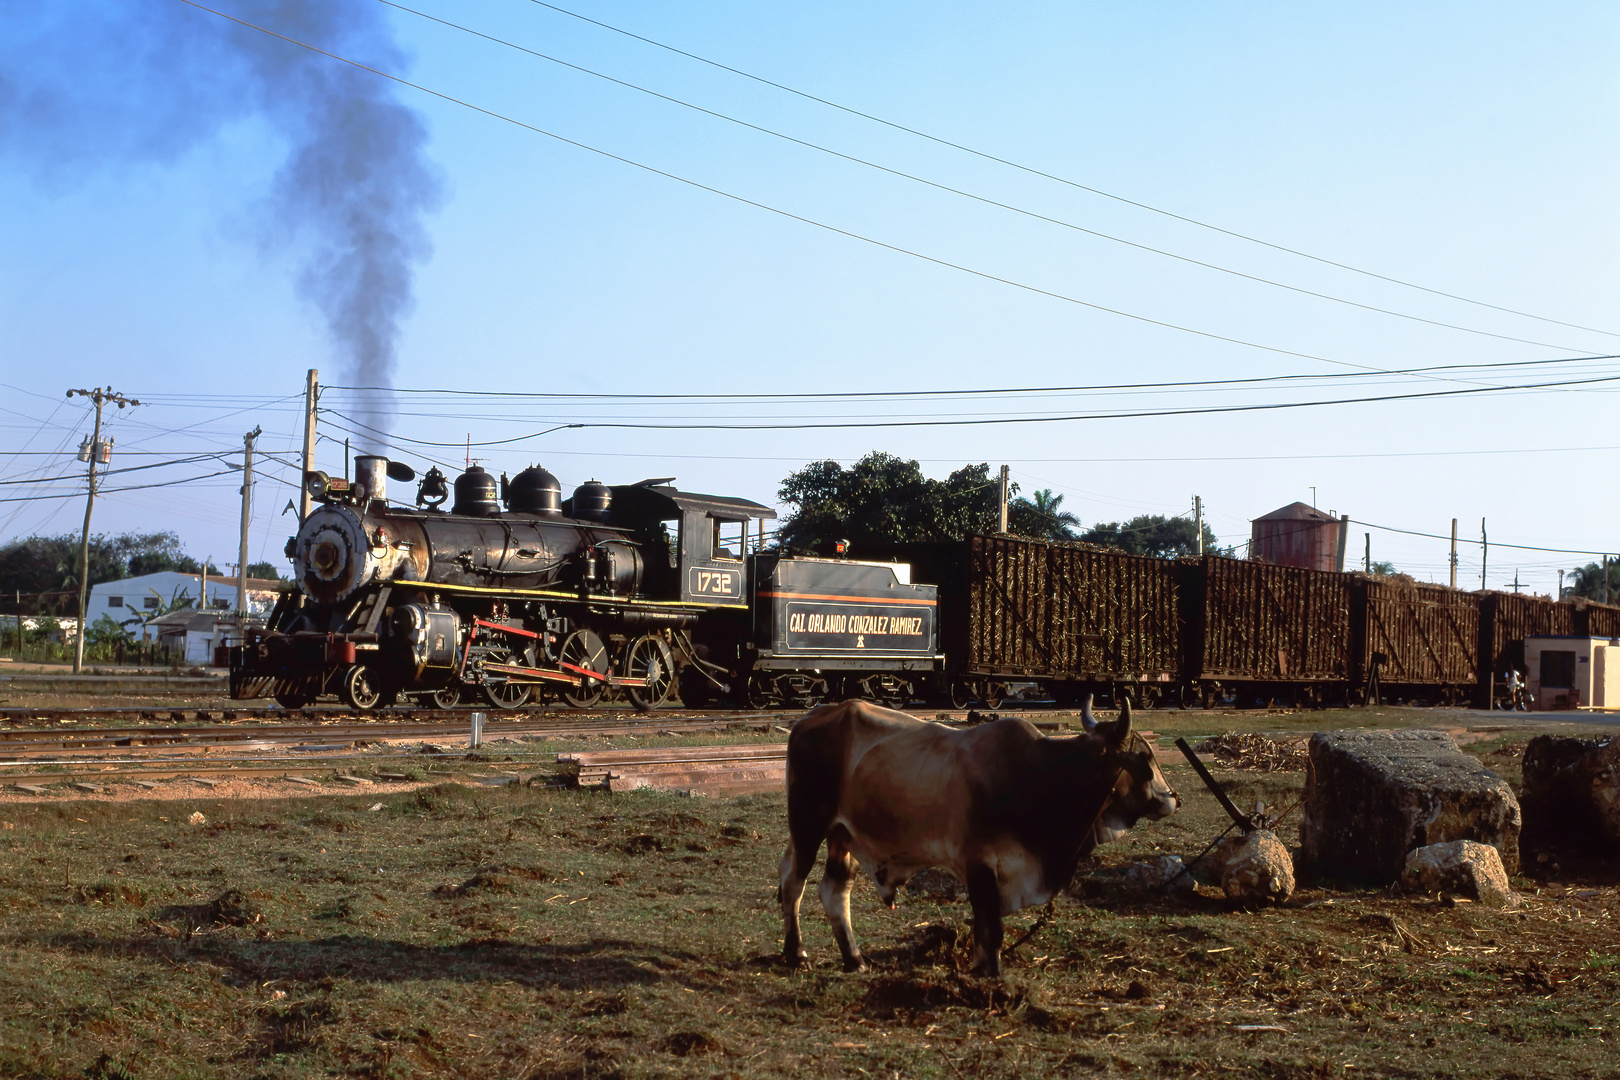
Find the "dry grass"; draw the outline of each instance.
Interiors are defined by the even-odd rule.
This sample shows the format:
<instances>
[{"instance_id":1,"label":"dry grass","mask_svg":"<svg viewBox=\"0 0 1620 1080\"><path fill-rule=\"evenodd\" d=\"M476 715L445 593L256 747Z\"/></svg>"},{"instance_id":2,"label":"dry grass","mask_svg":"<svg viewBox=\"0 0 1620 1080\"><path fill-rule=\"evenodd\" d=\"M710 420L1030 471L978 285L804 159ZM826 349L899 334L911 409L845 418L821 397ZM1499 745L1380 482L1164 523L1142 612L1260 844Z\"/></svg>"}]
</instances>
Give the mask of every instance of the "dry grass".
<instances>
[{"instance_id":1,"label":"dry grass","mask_svg":"<svg viewBox=\"0 0 1620 1080\"><path fill-rule=\"evenodd\" d=\"M1184 899L1113 896L1097 873L1013 959L1003 982L966 976L967 912L964 902L907 897L890 913L863 882L853 905L872 973L845 976L810 889L805 930L817 966L797 972L781 967L774 877L784 838L781 796L716 799L444 786L403 794L277 800L5 806L0 846L0 1076L486 1076L491 1077L848 1075L952 1078L1083 1074L1321 1076L1615 1076L1620 1058L1620 903L1611 868L1584 863L1577 886L1520 878L1530 900L1515 912L1385 893L1307 888L1280 910L1232 912L1208 889ZM1162 851L1193 854L1225 824L1188 769L1172 768L1171 780L1190 800L1184 812L1103 850L1099 869ZM1238 802L1286 806L1298 795L1301 773L1220 772ZM1487 761L1510 774L1523 737L1479 745ZM1035 919L1031 911L1011 918L1010 941Z\"/></svg>"}]
</instances>

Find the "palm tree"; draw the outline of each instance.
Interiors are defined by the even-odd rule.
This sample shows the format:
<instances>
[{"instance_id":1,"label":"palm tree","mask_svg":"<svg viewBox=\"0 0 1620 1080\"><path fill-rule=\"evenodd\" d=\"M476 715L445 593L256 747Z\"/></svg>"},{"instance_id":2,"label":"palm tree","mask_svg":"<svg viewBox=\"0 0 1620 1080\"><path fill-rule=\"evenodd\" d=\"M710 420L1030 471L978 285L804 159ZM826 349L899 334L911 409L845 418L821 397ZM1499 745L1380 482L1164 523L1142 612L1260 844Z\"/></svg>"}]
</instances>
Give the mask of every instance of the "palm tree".
<instances>
[{"instance_id":1,"label":"palm tree","mask_svg":"<svg viewBox=\"0 0 1620 1080\"><path fill-rule=\"evenodd\" d=\"M1017 498L1010 508L1011 525L1014 531L1027 535L1056 540L1073 540L1081 523L1077 515L1060 509L1064 496L1047 489L1033 491L1030 498Z\"/></svg>"}]
</instances>

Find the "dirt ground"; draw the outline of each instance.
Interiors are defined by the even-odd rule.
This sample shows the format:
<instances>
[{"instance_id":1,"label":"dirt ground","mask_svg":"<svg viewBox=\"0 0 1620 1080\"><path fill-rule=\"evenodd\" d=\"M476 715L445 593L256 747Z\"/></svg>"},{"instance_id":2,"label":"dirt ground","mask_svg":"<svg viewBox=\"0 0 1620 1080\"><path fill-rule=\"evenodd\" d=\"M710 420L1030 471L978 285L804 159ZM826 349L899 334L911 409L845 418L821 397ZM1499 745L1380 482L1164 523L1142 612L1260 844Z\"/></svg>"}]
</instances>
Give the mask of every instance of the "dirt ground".
<instances>
[{"instance_id":1,"label":"dirt ground","mask_svg":"<svg viewBox=\"0 0 1620 1080\"><path fill-rule=\"evenodd\" d=\"M1525 902L1509 911L1438 897L1308 884L1280 909L1232 911L1210 886L1180 897L1118 893L1109 872L1150 854L1196 854L1226 821L1186 766L1165 765L1187 803L1181 812L1102 849L1047 925L1010 957L1003 981L967 976L968 906L943 892L907 895L889 912L864 880L854 894L855 926L873 970L845 975L812 889L806 892L806 938L816 965L798 972L782 966L774 877L786 836L781 794L721 799L449 784L272 799L197 790L188 797L110 802L55 797L0 807L0 1076L441 1077L860 1076L953 1078L1074 1074L1459 1077L1620 1076L1620 900L1615 863L1554 852L1514 882ZM1301 771L1216 768L1238 803L1286 807L1302 793ZM1527 729L1468 732L1469 748L1514 784ZM1395 715L1241 716L1253 730L1400 722ZM1154 713L1142 726L1207 735L1240 728L1211 714ZM1039 917L1032 911L1010 917L1009 943ZM1278 830L1293 845L1297 813Z\"/></svg>"}]
</instances>

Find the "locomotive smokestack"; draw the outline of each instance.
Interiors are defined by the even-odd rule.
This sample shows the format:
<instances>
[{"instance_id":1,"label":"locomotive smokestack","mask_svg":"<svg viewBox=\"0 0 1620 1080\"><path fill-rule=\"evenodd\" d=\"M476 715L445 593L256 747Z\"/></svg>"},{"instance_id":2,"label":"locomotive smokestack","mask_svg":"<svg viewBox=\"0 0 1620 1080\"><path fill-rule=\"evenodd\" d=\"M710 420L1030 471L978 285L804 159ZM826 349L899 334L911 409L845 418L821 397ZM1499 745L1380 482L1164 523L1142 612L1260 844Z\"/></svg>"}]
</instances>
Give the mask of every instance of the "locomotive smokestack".
<instances>
[{"instance_id":1,"label":"locomotive smokestack","mask_svg":"<svg viewBox=\"0 0 1620 1080\"><path fill-rule=\"evenodd\" d=\"M344 378L359 389L355 416L368 443L385 441L394 412L391 385L400 320L411 310L414 267L430 254L422 217L440 201L441 178L425 157L426 130L419 114L396 101L389 81L292 42L300 42L397 75L407 68L381 5L365 0L242 0L231 11L261 31L181 3L9 4L0 9L0 158L13 158L50 188L68 188L99 171L180 160L245 120L259 120L287 153L251 204L236 209L235 219L252 222L265 253L296 252L298 292L321 312Z\"/></svg>"},{"instance_id":2,"label":"locomotive smokestack","mask_svg":"<svg viewBox=\"0 0 1620 1080\"><path fill-rule=\"evenodd\" d=\"M374 500L387 501L387 477L388 459L380 456L362 455L354 459L355 472L353 488L356 505L364 509Z\"/></svg>"}]
</instances>

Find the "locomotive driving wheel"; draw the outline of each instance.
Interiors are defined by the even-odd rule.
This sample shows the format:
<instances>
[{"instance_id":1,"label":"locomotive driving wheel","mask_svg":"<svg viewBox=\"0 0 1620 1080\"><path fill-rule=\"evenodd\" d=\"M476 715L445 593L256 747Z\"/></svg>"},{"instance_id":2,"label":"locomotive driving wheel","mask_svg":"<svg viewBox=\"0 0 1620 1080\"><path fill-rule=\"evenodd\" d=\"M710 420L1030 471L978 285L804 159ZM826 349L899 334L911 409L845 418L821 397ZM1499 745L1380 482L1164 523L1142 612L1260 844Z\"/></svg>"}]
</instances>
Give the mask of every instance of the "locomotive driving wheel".
<instances>
[{"instance_id":1,"label":"locomotive driving wheel","mask_svg":"<svg viewBox=\"0 0 1620 1080\"><path fill-rule=\"evenodd\" d=\"M605 677L610 669L607 647L601 638L590 629L581 629L573 632L565 638L559 650L559 660L566 672L570 667ZM605 681L579 674L577 670L568 673L580 679L580 683L563 690L561 695L568 704L580 708L589 708L601 700L606 688Z\"/></svg>"},{"instance_id":2,"label":"locomotive driving wheel","mask_svg":"<svg viewBox=\"0 0 1620 1080\"><path fill-rule=\"evenodd\" d=\"M674 683L675 667L673 653L663 639L654 635L647 635L633 641L626 650L623 664L625 677L646 681L645 687L625 687L630 702L639 710L646 711L661 707L668 698Z\"/></svg>"},{"instance_id":3,"label":"locomotive driving wheel","mask_svg":"<svg viewBox=\"0 0 1620 1080\"><path fill-rule=\"evenodd\" d=\"M503 709L518 709L528 701L532 689L530 685L515 682L503 677L497 682L484 682L478 687L486 702L494 708ZM484 662L489 663L532 666L532 659L529 655L515 653L509 647L491 648L485 655Z\"/></svg>"}]
</instances>

